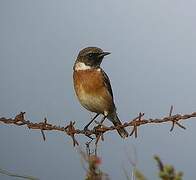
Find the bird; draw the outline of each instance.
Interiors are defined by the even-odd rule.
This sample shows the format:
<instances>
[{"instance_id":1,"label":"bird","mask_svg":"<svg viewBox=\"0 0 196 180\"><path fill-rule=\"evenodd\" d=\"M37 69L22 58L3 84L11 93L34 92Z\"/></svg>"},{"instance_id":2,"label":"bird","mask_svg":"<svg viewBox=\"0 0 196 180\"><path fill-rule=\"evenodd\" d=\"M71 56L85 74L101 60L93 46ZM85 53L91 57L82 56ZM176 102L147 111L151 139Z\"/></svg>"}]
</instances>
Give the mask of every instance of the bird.
<instances>
[{"instance_id":1,"label":"bird","mask_svg":"<svg viewBox=\"0 0 196 180\"><path fill-rule=\"evenodd\" d=\"M96 47L86 47L80 51L75 61L73 68L73 82L76 95L81 105L89 111L96 113L95 117L85 126L84 130L88 130L89 125L101 114L103 115L102 123L106 118L112 122L114 126L123 125L117 115L116 108L114 101L113 94L111 84L108 76L100 66L104 57L112 53L106 52L100 48ZM122 127L117 129L119 135L123 138L128 137L128 132Z\"/></svg>"}]
</instances>

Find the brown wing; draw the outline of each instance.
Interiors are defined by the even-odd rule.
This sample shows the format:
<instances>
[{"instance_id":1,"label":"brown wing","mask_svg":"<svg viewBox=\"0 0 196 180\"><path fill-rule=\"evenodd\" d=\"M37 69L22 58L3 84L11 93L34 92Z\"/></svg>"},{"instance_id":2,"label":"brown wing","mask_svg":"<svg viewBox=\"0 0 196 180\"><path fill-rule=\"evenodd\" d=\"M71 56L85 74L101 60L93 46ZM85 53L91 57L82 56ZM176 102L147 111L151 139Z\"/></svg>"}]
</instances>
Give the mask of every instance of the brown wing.
<instances>
[{"instance_id":1,"label":"brown wing","mask_svg":"<svg viewBox=\"0 0 196 180\"><path fill-rule=\"evenodd\" d=\"M105 73L103 69L101 69L101 71L103 75L104 82L109 92L113 99L113 94L110 82L109 78L106 73Z\"/></svg>"}]
</instances>

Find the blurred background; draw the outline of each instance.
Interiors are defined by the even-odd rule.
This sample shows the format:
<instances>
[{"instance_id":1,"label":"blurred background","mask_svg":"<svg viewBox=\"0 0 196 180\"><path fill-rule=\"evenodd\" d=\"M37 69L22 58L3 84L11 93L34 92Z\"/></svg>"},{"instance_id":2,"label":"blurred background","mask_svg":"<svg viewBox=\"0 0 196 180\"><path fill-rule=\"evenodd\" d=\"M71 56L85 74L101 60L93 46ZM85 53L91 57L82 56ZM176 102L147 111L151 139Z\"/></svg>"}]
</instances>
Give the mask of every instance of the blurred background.
<instances>
[{"instance_id":1,"label":"blurred background","mask_svg":"<svg viewBox=\"0 0 196 180\"><path fill-rule=\"evenodd\" d=\"M57 1L47 0L16 0L0 0L0 116L13 117L21 111L27 112L26 118L34 122L42 121L46 116L51 124L63 125L71 120L76 122L77 128L83 128L93 115L80 106L74 94L72 80L72 67L80 49L90 45L100 47L104 50L112 52L110 56L106 57L102 66L109 76L112 84L116 104L119 116L124 121L132 120L139 112L145 112L145 118L158 118L167 115L171 105L174 105L174 113L190 113L196 110L195 81L196 53L195 49L196 45L196 13L195 9L196 1L190 0L114 0L85 0L81 1L71 0L61 0ZM137 167L150 179L157 179L157 167L152 155L158 154L164 162L172 164L179 170L184 171L184 179L195 180L196 154L195 136L196 118L182 123L188 130L180 129L176 127L173 132L168 132L172 124L148 125L140 127L138 139L131 137L125 140L121 139L117 133L113 132L105 134L105 141L99 143L98 150L102 160L101 168L108 173L112 180L126 179L123 168L130 172L131 166L128 157L134 159L134 147L137 153ZM80 160L81 158L76 148L73 148L71 139L62 133L52 132L46 132L46 142L43 141L40 131L0 124L0 168L20 174L32 175L43 180L83 179L85 171ZM87 139L84 137L77 137L82 149ZM15 179L0 174L0 179Z\"/></svg>"}]
</instances>

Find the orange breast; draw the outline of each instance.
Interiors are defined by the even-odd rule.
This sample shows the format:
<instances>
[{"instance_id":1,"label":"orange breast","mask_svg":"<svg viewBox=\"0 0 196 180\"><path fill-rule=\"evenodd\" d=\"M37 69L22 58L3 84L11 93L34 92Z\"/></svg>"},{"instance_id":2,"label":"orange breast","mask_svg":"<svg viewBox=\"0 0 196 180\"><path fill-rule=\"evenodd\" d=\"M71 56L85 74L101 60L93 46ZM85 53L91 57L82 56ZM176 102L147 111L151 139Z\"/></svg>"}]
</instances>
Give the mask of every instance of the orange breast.
<instances>
[{"instance_id":1,"label":"orange breast","mask_svg":"<svg viewBox=\"0 0 196 180\"><path fill-rule=\"evenodd\" d=\"M74 87L79 100L82 105L87 109L94 112L100 113L104 113L104 111L110 112L113 111L114 107L113 101L112 97L109 92L105 86L103 78L101 71L95 70L83 70L79 71L74 71L73 77L74 81Z\"/></svg>"}]
</instances>

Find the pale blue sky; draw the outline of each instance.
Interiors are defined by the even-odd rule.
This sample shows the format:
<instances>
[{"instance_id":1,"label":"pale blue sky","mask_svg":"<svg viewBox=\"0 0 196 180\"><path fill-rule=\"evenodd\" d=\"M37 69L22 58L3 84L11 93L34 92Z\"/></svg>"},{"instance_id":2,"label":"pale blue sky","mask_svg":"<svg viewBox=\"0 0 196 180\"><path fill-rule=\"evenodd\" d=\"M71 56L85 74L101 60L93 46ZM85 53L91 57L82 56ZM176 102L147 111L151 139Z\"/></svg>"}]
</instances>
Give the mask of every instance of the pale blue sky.
<instances>
[{"instance_id":1,"label":"pale blue sky","mask_svg":"<svg viewBox=\"0 0 196 180\"><path fill-rule=\"evenodd\" d=\"M83 128L90 118L90 114L80 106L73 92L72 77L72 67L79 50L87 46L97 46L113 53L105 59L102 65L111 80L116 104L120 118L125 121L133 118L140 112L145 112L146 118L161 117L167 114L171 105L174 104L174 113L190 113L196 110L195 81L196 73L195 69L196 65L196 21L196 1L190 0L120 0L84 0L80 1L72 0L61 0L57 1L47 0L0 0L0 116L13 117L20 111L26 111L28 119L36 122L42 120L46 116L51 123L63 125L71 120L75 120L78 128ZM196 175L195 171L196 163L196 153L195 135L196 119L182 123L187 127L186 131L176 128L173 132L169 132L170 124L146 126L139 129L139 136L136 140L132 137L126 140L122 140L117 133L108 133L105 137L105 141L99 144L99 153L103 160L102 169L109 174L112 180L124 179L123 166L130 168L127 156L127 151L132 157L133 147L137 149L138 166L146 175L150 179L155 179L157 167L152 157L156 153L166 162L174 165L178 170L183 170L185 179L194 180ZM80 161L80 156L72 146L72 140L60 133L50 132L46 133L47 139L44 143L40 132L20 127L8 126L0 124L0 168L23 174L32 175L44 180L80 179L84 176L85 172ZM78 137L82 146L87 139ZM8 180L12 178L0 175L0 179Z\"/></svg>"}]
</instances>

